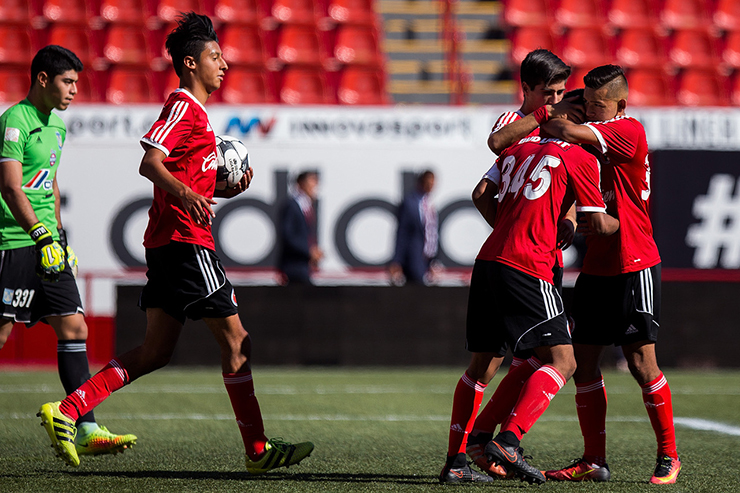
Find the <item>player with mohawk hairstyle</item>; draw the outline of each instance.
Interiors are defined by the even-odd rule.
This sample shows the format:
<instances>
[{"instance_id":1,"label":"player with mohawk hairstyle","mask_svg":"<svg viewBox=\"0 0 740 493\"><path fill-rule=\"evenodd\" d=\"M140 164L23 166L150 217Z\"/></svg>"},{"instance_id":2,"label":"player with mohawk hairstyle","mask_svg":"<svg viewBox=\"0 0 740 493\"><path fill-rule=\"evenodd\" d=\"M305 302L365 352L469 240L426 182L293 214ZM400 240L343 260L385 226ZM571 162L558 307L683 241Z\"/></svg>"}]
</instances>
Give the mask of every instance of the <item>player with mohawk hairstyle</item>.
<instances>
[{"instance_id":1,"label":"player with mohawk hairstyle","mask_svg":"<svg viewBox=\"0 0 740 493\"><path fill-rule=\"evenodd\" d=\"M177 27L167 36L166 44L181 85L168 98L158 120L141 140L145 153L138 171L154 184L154 196L144 240L148 270L148 280L138 304L147 314L147 331L142 345L116 358L63 401L44 403L39 413L54 446L64 461L73 466L79 463L74 447L69 446L67 436L74 433L74 420L102 402L112 393L142 376L166 365L169 361L186 319L203 319L220 346L223 376L245 447L247 472L260 474L276 468L297 464L311 453L314 447L310 442L292 444L266 437L259 405L255 396L250 365L252 340L240 321L234 291L215 252L211 226L215 194L228 198L247 190L254 172L249 169L235 188L215 191L217 168L216 139L204 105L212 93L219 88L228 66L223 57L211 20L206 16L191 12L180 16Z\"/></svg>"}]
</instances>

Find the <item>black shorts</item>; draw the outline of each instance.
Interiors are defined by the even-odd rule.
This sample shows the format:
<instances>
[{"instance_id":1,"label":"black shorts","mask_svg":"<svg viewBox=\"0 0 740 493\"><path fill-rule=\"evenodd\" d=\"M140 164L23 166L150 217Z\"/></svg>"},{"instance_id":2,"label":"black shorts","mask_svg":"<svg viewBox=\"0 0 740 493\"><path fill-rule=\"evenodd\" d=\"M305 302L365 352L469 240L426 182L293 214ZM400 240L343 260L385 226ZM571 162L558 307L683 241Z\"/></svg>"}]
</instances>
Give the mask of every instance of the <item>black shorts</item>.
<instances>
[{"instance_id":1,"label":"black shorts","mask_svg":"<svg viewBox=\"0 0 740 493\"><path fill-rule=\"evenodd\" d=\"M76 282L69 265L62 271L58 282L43 281L36 273L36 246L29 246L16 249L0 251L0 288L2 292L2 317L24 323L30 327L50 316L63 316L84 313L81 300Z\"/></svg>"},{"instance_id":2,"label":"black shorts","mask_svg":"<svg viewBox=\"0 0 740 493\"><path fill-rule=\"evenodd\" d=\"M148 281L141 294L139 305L142 309L153 308L160 308L183 324L187 318L194 320L204 318L224 318L239 313L233 287L226 277L220 261L215 252L198 245L176 242L164 246L146 250L147 272Z\"/></svg>"},{"instance_id":3,"label":"black shorts","mask_svg":"<svg viewBox=\"0 0 740 493\"><path fill-rule=\"evenodd\" d=\"M476 260L471 277L466 328L466 348L472 352L492 352L503 356L509 347L517 356L522 351L539 347L566 344L571 344L570 336L561 298L552 284L495 261Z\"/></svg>"},{"instance_id":4,"label":"black shorts","mask_svg":"<svg viewBox=\"0 0 740 493\"><path fill-rule=\"evenodd\" d=\"M598 345L615 345L619 346L641 341L649 341L656 342L659 327L661 278L661 264L636 272L612 276L597 276L580 274L575 285L573 308L573 316L575 323L573 338L574 343Z\"/></svg>"}]
</instances>

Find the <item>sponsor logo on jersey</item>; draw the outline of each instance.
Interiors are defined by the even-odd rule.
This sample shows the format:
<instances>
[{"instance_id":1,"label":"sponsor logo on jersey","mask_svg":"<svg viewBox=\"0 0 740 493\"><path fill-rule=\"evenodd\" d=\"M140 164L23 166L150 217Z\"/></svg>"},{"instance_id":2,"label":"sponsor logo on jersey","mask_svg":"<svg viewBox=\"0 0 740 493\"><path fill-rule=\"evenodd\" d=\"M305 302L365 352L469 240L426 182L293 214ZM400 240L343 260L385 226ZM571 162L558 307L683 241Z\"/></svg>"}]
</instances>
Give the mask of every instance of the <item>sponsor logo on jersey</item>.
<instances>
[{"instance_id":1,"label":"sponsor logo on jersey","mask_svg":"<svg viewBox=\"0 0 740 493\"><path fill-rule=\"evenodd\" d=\"M203 158L202 170L204 173L212 169L214 170L217 169L217 156L215 151Z\"/></svg>"},{"instance_id":2,"label":"sponsor logo on jersey","mask_svg":"<svg viewBox=\"0 0 740 493\"><path fill-rule=\"evenodd\" d=\"M13 299L14 291L13 289L5 288L3 291L3 295L2 300L5 305L11 305Z\"/></svg>"},{"instance_id":3,"label":"sponsor logo on jersey","mask_svg":"<svg viewBox=\"0 0 740 493\"><path fill-rule=\"evenodd\" d=\"M210 124L210 122L207 122L207 124L206 128L207 132L213 132L213 130Z\"/></svg>"},{"instance_id":4,"label":"sponsor logo on jersey","mask_svg":"<svg viewBox=\"0 0 740 493\"><path fill-rule=\"evenodd\" d=\"M18 142L20 137L20 132L19 128L7 127L5 131L4 140L7 141L14 142Z\"/></svg>"},{"instance_id":5,"label":"sponsor logo on jersey","mask_svg":"<svg viewBox=\"0 0 740 493\"><path fill-rule=\"evenodd\" d=\"M59 131L55 132L58 144L59 149L61 150L63 145L62 137Z\"/></svg>"},{"instance_id":6,"label":"sponsor logo on jersey","mask_svg":"<svg viewBox=\"0 0 740 493\"><path fill-rule=\"evenodd\" d=\"M25 184L21 187L25 189L36 190L41 190L39 189L50 190L52 187L52 180L48 179L51 173L49 169L42 169L30 180Z\"/></svg>"},{"instance_id":7,"label":"sponsor logo on jersey","mask_svg":"<svg viewBox=\"0 0 740 493\"><path fill-rule=\"evenodd\" d=\"M50 157L49 162L51 167L55 166L55 165L57 162L57 155L56 151L52 149L50 152Z\"/></svg>"}]
</instances>

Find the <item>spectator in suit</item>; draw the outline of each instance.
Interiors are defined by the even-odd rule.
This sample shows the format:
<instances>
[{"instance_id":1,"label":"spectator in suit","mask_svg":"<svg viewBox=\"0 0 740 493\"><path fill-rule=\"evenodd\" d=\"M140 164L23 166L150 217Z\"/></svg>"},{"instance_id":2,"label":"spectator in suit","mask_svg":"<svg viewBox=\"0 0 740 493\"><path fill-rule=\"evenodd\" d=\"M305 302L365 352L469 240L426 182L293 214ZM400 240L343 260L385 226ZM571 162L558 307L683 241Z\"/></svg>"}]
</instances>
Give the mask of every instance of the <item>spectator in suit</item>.
<instances>
[{"instance_id":1,"label":"spectator in suit","mask_svg":"<svg viewBox=\"0 0 740 493\"><path fill-rule=\"evenodd\" d=\"M303 171L297 176L295 188L281 209L279 225L279 232L280 250L278 262L278 268L284 274L287 284L311 284L311 272L317 269L323 254L317 243L317 229L315 207L319 178L318 171Z\"/></svg>"},{"instance_id":2,"label":"spectator in suit","mask_svg":"<svg viewBox=\"0 0 740 493\"><path fill-rule=\"evenodd\" d=\"M418 176L416 190L404 197L398 211L398 223L395 252L389 267L391 281L395 284L402 284L404 276L407 283L418 284L423 284L428 277L433 259L437 256L438 244L438 226L437 213L430 201L430 193L434 187L435 177L433 171L425 170Z\"/></svg>"}]
</instances>

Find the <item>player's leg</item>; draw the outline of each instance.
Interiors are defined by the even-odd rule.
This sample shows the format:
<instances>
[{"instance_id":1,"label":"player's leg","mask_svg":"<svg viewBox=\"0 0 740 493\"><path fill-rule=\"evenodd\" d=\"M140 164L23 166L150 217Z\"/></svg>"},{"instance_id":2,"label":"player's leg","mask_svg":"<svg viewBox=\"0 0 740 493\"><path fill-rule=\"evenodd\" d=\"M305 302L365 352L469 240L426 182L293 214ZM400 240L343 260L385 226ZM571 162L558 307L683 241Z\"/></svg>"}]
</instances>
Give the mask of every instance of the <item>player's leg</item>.
<instances>
[{"instance_id":1,"label":"player's leg","mask_svg":"<svg viewBox=\"0 0 740 493\"><path fill-rule=\"evenodd\" d=\"M0 318L0 350L3 348L13 329L14 321L9 319L4 318Z\"/></svg>"},{"instance_id":2,"label":"player's leg","mask_svg":"<svg viewBox=\"0 0 740 493\"><path fill-rule=\"evenodd\" d=\"M224 318L203 318L206 324L214 335L221 349L221 360L224 383L232 405L245 448L247 469L251 474L261 474L279 467L286 467L297 464L312 453L314 446L311 442L291 444L278 439L266 439L260 408L255 393L250 364L251 350L251 340L249 334L243 327L238 315L231 315Z\"/></svg>"}]
</instances>

